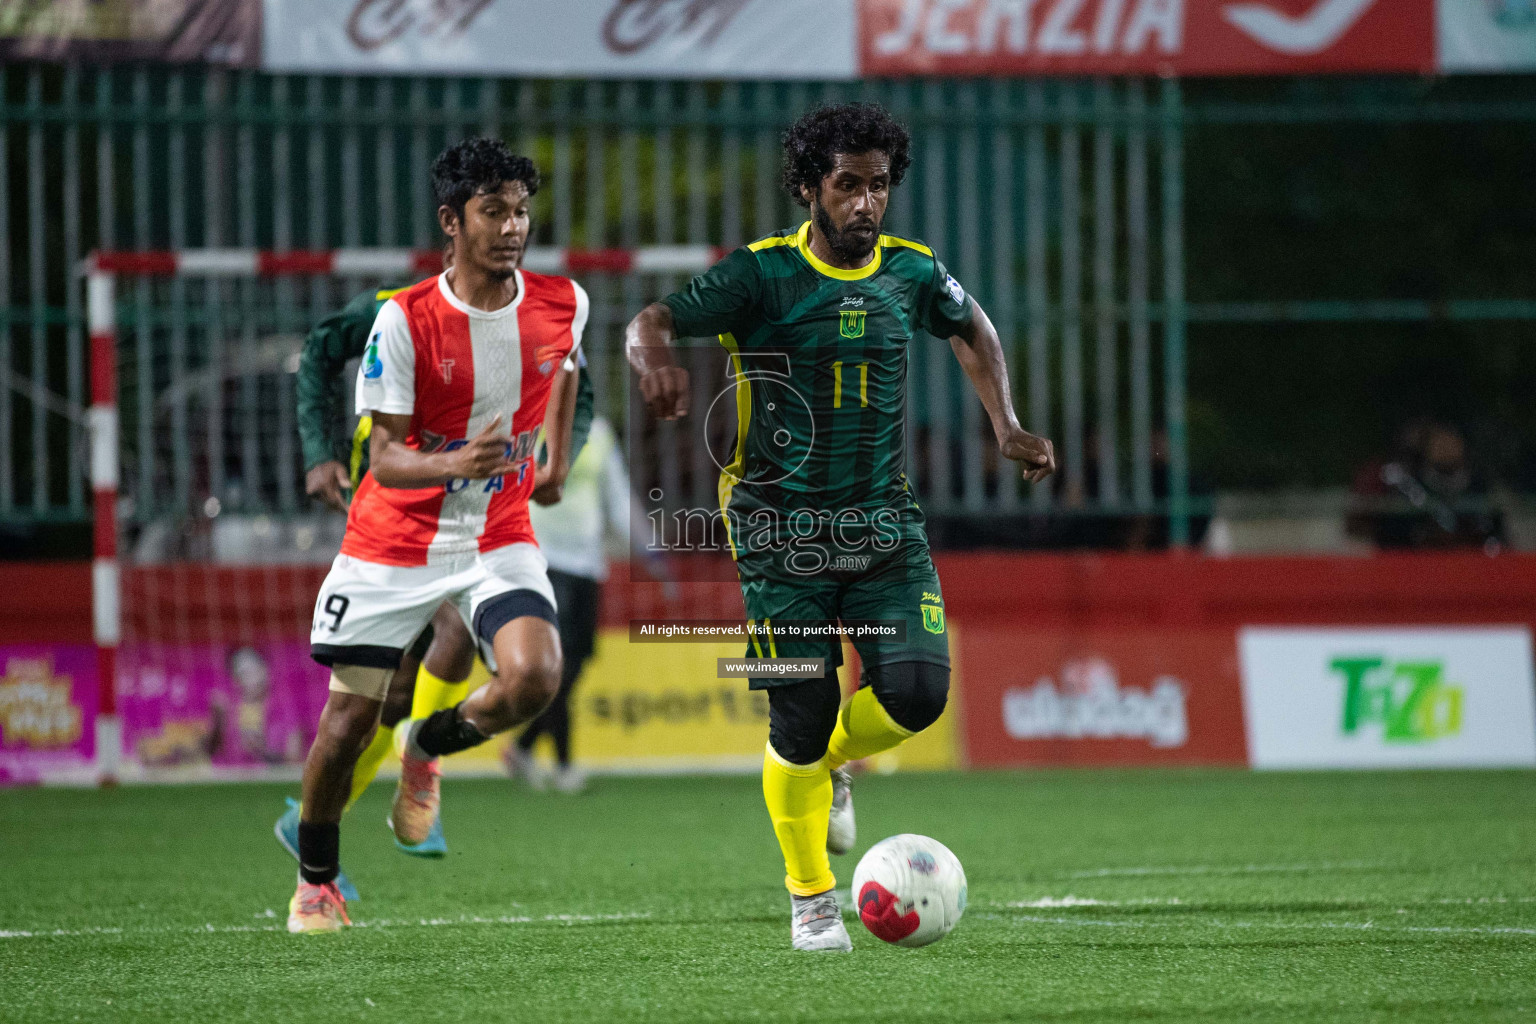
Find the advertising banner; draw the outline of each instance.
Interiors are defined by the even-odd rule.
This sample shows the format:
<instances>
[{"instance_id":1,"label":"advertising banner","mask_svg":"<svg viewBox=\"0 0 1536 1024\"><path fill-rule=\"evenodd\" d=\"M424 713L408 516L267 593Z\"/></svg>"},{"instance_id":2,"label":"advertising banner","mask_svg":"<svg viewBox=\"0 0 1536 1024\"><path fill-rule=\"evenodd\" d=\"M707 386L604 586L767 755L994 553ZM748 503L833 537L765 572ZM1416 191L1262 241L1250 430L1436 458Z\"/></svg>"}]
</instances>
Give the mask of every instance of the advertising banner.
<instances>
[{"instance_id":1,"label":"advertising banner","mask_svg":"<svg viewBox=\"0 0 1536 1024\"><path fill-rule=\"evenodd\" d=\"M1339 72L1429 72L1435 65L1435 0L859 0L859 47L862 73L882 75L1066 75L1099 74L1211 75L1300 74ZM1471 7L1484 0L1442 0Z\"/></svg>"},{"instance_id":2,"label":"advertising banner","mask_svg":"<svg viewBox=\"0 0 1536 1024\"><path fill-rule=\"evenodd\" d=\"M261 0L8 0L0 5L0 60L38 59L49 60L140 60L255 65L260 56Z\"/></svg>"},{"instance_id":3,"label":"advertising banner","mask_svg":"<svg viewBox=\"0 0 1536 1024\"><path fill-rule=\"evenodd\" d=\"M0 785L27 785L60 778L90 779L93 775L94 725L99 696L96 648L88 645L57 644L53 645L0 645Z\"/></svg>"},{"instance_id":4,"label":"advertising banner","mask_svg":"<svg viewBox=\"0 0 1536 1024\"><path fill-rule=\"evenodd\" d=\"M1507 72L1536 70L1536 0L1438 0L1438 69L1447 72Z\"/></svg>"},{"instance_id":5,"label":"advertising banner","mask_svg":"<svg viewBox=\"0 0 1536 1024\"><path fill-rule=\"evenodd\" d=\"M267 774L285 766L297 771L309 749L328 690L328 671L311 659L307 640L297 639L242 645L147 645L119 650L117 693L126 759L149 774L179 773L238 777Z\"/></svg>"},{"instance_id":6,"label":"advertising banner","mask_svg":"<svg viewBox=\"0 0 1536 1024\"><path fill-rule=\"evenodd\" d=\"M755 772L761 768L768 735L768 701L766 692L749 690L743 678L718 678L718 659L739 659L744 648L741 642L709 643L692 642L632 643L627 628L602 629L593 655L577 683L571 699L573 760L584 770L627 773L728 771ZM961 698L958 678L952 680L950 705L937 723L895 750L871 759L870 768L877 771L952 769L959 766L956 738ZM446 773L482 773L499 771L501 754L512 735L443 760ZM845 646L843 676L845 682L859 678L852 646ZM483 666L477 663L471 685L486 679ZM547 757L553 751L535 747L535 754Z\"/></svg>"},{"instance_id":7,"label":"advertising banner","mask_svg":"<svg viewBox=\"0 0 1536 1024\"><path fill-rule=\"evenodd\" d=\"M1531 637L1528 627L1502 628L1301 629L1295 628L1244 628L1240 634L1243 697L1251 762L1257 768L1437 767L1531 766L1536 763L1536 681L1533 677Z\"/></svg>"},{"instance_id":8,"label":"advertising banner","mask_svg":"<svg viewBox=\"0 0 1536 1024\"><path fill-rule=\"evenodd\" d=\"M856 76L853 4L810 0L398 0L265 0L264 67L276 71L525 75L560 77L605 77L845 79Z\"/></svg>"},{"instance_id":9,"label":"advertising banner","mask_svg":"<svg viewBox=\"0 0 1536 1024\"><path fill-rule=\"evenodd\" d=\"M960 643L960 661L966 680L964 736L967 761L974 766L1040 765L1243 764L1246 758L1233 633L1225 630L1113 630L1078 632L1017 630L1005 624L968 624Z\"/></svg>"}]
</instances>

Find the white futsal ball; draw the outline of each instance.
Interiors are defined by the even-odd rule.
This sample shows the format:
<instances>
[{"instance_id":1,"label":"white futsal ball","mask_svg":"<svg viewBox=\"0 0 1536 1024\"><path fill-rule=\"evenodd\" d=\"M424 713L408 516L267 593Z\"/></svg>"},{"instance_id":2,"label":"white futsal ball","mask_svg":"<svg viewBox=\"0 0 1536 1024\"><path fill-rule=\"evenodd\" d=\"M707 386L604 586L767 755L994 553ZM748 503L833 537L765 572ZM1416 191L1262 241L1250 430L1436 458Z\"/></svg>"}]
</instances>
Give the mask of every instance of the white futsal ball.
<instances>
[{"instance_id":1,"label":"white futsal ball","mask_svg":"<svg viewBox=\"0 0 1536 1024\"><path fill-rule=\"evenodd\" d=\"M858 864L854 874L853 896L861 921L872 934L887 942L907 947L919 947L931 944L950 932L963 914L967 898L967 881L959 859L946 847L930 837L903 833L886 839L872 846Z\"/></svg>"}]
</instances>

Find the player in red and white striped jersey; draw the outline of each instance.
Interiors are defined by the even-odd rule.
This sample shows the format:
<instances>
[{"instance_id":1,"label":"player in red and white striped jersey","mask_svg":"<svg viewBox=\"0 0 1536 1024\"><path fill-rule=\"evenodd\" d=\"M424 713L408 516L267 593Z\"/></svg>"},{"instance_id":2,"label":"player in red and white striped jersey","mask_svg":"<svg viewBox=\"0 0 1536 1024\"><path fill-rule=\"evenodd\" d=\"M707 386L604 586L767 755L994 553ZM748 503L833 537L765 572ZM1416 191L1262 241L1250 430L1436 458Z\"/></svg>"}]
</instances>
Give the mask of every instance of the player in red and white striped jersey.
<instances>
[{"instance_id":1,"label":"player in red and white striped jersey","mask_svg":"<svg viewBox=\"0 0 1536 1024\"><path fill-rule=\"evenodd\" d=\"M313 657L332 668L331 692L306 764L298 840L301 882L290 906L289 931L332 930L347 922L344 901L334 885L339 863L339 825L354 765L376 725L387 686L402 654L444 601L453 603L470 627L495 678L458 705L414 722L401 738L402 774L390 820L400 842L418 845L436 822L439 806L437 757L473 746L538 714L557 691L561 664L554 597L528 517L528 500L557 501L566 475L578 372L574 358L589 314L586 294L575 281L518 270L529 227L528 206L539 180L530 160L512 155L499 140L471 139L445 150L432 167L440 224L453 243L452 269L398 293L380 308L358 376L357 411L373 416L370 468L351 504L343 546L318 596L311 639ZM535 437L544 426L548 459L537 466Z\"/></svg>"}]
</instances>

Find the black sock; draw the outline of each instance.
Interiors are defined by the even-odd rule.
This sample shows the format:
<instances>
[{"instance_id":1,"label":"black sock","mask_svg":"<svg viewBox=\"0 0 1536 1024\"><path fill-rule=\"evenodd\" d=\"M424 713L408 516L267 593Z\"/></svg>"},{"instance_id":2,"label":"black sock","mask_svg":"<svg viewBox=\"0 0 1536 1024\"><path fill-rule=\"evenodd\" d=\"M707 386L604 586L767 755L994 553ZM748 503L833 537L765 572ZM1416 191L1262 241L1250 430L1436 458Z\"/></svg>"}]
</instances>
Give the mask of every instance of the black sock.
<instances>
[{"instance_id":1,"label":"black sock","mask_svg":"<svg viewBox=\"0 0 1536 1024\"><path fill-rule=\"evenodd\" d=\"M300 820L298 827L298 840L300 867L300 874L304 881L311 884L325 884L333 881L339 873L339 823L311 823Z\"/></svg>"},{"instance_id":2,"label":"black sock","mask_svg":"<svg viewBox=\"0 0 1536 1024\"><path fill-rule=\"evenodd\" d=\"M483 734L472 724L460 718L458 705L451 708L440 710L427 717L415 735L415 743L424 752L434 757L455 753L484 743L489 738Z\"/></svg>"}]
</instances>

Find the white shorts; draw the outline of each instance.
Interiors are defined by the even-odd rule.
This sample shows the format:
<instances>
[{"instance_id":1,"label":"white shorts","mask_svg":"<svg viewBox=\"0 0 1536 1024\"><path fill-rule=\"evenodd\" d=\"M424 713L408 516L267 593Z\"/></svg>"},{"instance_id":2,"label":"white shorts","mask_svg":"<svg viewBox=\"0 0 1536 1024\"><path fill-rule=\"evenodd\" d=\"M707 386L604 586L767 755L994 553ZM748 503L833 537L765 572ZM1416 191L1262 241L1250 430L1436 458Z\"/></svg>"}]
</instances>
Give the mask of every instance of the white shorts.
<instances>
[{"instance_id":1,"label":"white shorts","mask_svg":"<svg viewBox=\"0 0 1536 1024\"><path fill-rule=\"evenodd\" d=\"M317 596L311 633L311 648L313 659L327 666L350 665L393 670L445 600L454 604L492 667L488 639L503 623L527 613L555 623L555 599L543 554L534 543L517 543L439 565L401 567L371 562L343 554L337 556Z\"/></svg>"}]
</instances>

